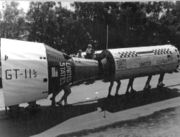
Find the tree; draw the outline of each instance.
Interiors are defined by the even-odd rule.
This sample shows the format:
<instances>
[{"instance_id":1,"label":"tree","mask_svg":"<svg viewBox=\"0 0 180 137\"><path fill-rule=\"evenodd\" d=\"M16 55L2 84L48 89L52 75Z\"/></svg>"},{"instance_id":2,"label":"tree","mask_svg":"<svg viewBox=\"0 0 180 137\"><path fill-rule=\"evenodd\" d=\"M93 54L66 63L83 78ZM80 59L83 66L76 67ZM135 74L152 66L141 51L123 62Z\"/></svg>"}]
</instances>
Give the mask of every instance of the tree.
<instances>
[{"instance_id":1,"label":"tree","mask_svg":"<svg viewBox=\"0 0 180 137\"><path fill-rule=\"evenodd\" d=\"M18 3L13 1L9 4L6 4L6 7L4 11L3 10L2 19L0 22L0 31L1 29L0 35L1 37L17 39L21 39L21 36L25 34L26 33L26 29L25 25L26 27L25 18L25 12L24 14L23 10L20 10L16 7L18 7Z\"/></svg>"},{"instance_id":2,"label":"tree","mask_svg":"<svg viewBox=\"0 0 180 137\"><path fill-rule=\"evenodd\" d=\"M64 49L68 53L77 52L78 50L79 49L84 47L87 40L87 38L85 34L85 30L83 30L82 24L75 17L74 13L62 7L60 2L43 2L45 3L37 2L31 2L30 7L30 9L27 14L27 19L29 22L29 27L30 25L29 32L30 32L29 36L29 40L32 41L36 41L45 43L50 46L59 50Z\"/></svg>"},{"instance_id":3,"label":"tree","mask_svg":"<svg viewBox=\"0 0 180 137\"><path fill-rule=\"evenodd\" d=\"M84 25L90 33L92 37L98 41L101 48L105 48L106 34L105 29L106 31L106 24L109 24L109 48L127 47L132 46L152 45L165 44L169 41L175 44L177 40L175 32L177 25L177 18L175 14L174 15L175 9L175 3L171 2L117 2L95 3L87 3L78 2L74 3L76 16L82 21Z\"/></svg>"},{"instance_id":4,"label":"tree","mask_svg":"<svg viewBox=\"0 0 180 137\"><path fill-rule=\"evenodd\" d=\"M27 15L27 19L30 27L29 32L29 40L34 41L43 42L59 50L63 48L69 53L75 52L79 49L85 50L88 43L92 43L96 42L96 49L105 49L106 41L106 26L109 25L109 48L116 48L138 46L145 46L152 45L165 44L169 41L177 46L180 42L178 39L180 27L178 20L180 20L180 12L177 10L176 3L168 2L100 2L76 2L73 4L75 11L73 12L63 8L60 2L32 2L30 5L30 9Z\"/></svg>"}]
</instances>

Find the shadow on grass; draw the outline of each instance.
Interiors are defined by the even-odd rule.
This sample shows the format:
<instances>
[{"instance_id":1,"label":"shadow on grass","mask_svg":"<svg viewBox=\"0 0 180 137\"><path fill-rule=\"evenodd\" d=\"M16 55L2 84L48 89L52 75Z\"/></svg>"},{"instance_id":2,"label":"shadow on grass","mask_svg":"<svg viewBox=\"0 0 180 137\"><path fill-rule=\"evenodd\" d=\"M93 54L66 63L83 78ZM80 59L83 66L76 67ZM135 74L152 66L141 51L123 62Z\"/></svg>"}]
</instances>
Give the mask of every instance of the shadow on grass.
<instances>
[{"instance_id":1,"label":"shadow on grass","mask_svg":"<svg viewBox=\"0 0 180 137\"><path fill-rule=\"evenodd\" d=\"M2 129L5 128L8 132L2 135L6 136L11 135L14 137L25 136L29 136L40 133L69 119L78 116L92 112L96 111L98 107L101 107L103 111L104 110L112 112L112 113L131 108L136 107L168 99L173 98L180 96L178 89L174 89L164 88L162 90L154 89L151 90L145 93L142 91L137 92L136 94L126 95L121 95L116 97L104 98L100 99L95 102L90 102L86 103L84 102L76 104L72 104L64 107L56 107L46 106L48 107L41 106L38 111L32 111L26 108L20 108L20 109L17 116L16 114L16 117L10 117L1 120L0 128ZM6 126L2 125L4 121L6 124ZM9 126L11 126L14 128L9 128ZM10 124L12 125L7 125ZM18 130L18 135L17 133Z\"/></svg>"}]
</instances>

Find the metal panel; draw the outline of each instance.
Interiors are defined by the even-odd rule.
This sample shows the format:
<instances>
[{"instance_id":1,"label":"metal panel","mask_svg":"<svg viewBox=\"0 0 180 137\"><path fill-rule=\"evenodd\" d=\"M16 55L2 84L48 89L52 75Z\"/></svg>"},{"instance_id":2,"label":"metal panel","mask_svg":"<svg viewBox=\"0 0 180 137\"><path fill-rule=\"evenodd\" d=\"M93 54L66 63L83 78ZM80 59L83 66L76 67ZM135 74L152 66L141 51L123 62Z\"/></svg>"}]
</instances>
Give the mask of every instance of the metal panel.
<instances>
[{"instance_id":1,"label":"metal panel","mask_svg":"<svg viewBox=\"0 0 180 137\"><path fill-rule=\"evenodd\" d=\"M99 70L98 61L94 60L79 58L73 58L74 65L73 68L74 66L74 71L73 82L75 83L79 81L83 81L93 79L97 79L98 77Z\"/></svg>"},{"instance_id":2,"label":"metal panel","mask_svg":"<svg viewBox=\"0 0 180 137\"><path fill-rule=\"evenodd\" d=\"M115 62L115 71L114 78L117 79L122 79L131 77L144 76L152 74L158 74L162 72L167 72L165 73L172 72L176 69L176 68L178 64L178 56L176 56L180 53L175 52L175 47L171 45L163 45L161 46L139 47L130 48L112 49L109 50L111 53Z\"/></svg>"},{"instance_id":3,"label":"metal panel","mask_svg":"<svg viewBox=\"0 0 180 137\"><path fill-rule=\"evenodd\" d=\"M17 40L1 39L1 51L2 71L2 75L3 91L4 95L5 105L8 106L19 104L25 102L33 101L39 99L44 98L48 96L48 76L46 50L44 44L32 42L19 41Z\"/></svg>"}]
</instances>

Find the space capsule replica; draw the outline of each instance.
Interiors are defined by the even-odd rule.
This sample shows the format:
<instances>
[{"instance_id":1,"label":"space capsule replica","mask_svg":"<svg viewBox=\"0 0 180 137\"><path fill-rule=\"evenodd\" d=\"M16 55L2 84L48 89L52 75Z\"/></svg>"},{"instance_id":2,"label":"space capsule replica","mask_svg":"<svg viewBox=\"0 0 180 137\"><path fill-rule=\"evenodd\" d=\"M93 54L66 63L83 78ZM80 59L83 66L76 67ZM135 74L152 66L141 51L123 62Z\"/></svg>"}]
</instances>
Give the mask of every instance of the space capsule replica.
<instances>
[{"instance_id":1,"label":"space capsule replica","mask_svg":"<svg viewBox=\"0 0 180 137\"><path fill-rule=\"evenodd\" d=\"M3 95L4 106L10 106L33 101L48 97L48 95L56 91L60 90L63 86L67 84L72 85L80 84L84 82L89 80L106 79L107 81L111 79L127 79L133 77L138 77L158 74L162 72L167 73L174 72L177 68L180 62L180 57L177 48L171 45L168 45L145 47L125 48L105 50L97 53L95 59L87 59L83 58L71 57L46 45L42 43L21 41L1 38L0 40L1 56L1 68L0 75L1 73L0 87L1 87L0 91Z\"/></svg>"},{"instance_id":2,"label":"space capsule replica","mask_svg":"<svg viewBox=\"0 0 180 137\"><path fill-rule=\"evenodd\" d=\"M52 48L42 43L21 41L2 38L0 39L1 55L1 72L0 70L1 78L0 82L1 88L0 92L3 94L3 106L11 106L27 102L35 101L43 98L47 98L49 94L61 90L61 87L67 84L74 85L72 84L82 83L89 79L98 79L98 61L94 60L90 60L77 58L71 58L67 55Z\"/></svg>"}]
</instances>

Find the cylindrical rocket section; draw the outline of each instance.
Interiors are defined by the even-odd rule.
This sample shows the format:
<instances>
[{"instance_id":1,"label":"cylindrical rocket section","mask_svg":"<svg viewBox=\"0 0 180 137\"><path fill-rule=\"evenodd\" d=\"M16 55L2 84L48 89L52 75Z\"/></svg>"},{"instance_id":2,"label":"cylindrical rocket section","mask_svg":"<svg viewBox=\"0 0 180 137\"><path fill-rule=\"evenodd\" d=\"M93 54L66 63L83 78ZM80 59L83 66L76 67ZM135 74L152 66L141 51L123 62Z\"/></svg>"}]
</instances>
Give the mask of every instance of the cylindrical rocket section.
<instances>
[{"instance_id":1,"label":"cylindrical rocket section","mask_svg":"<svg viewBox=\"0 0 180 137\"><path fill-rule=\"evenodd\" d=\"M163 73L170 73L174 72L179 64L180 56L178 51L177 48L171 45L163 45L161 46L142 47L128 48L124 48L116 49L104 50L99 56L98 54L98 59L100 63L102 75L104 80L110 81L112 78L113 80L120 79L125 79L133 77L139 77L143 76L152 75Z\"/></svg>"},{"instance_id":2,"label":"cylindrical rocket section","mask_svg":"<svg viewBox=\"0 0 180 137\"><path fill-rule=\"evenodd\" d=\"M89 80L96 80L99 76L99 64L97 60L88 59L80 58L72 58L73 66L72 65L73 73L73 80L72 78L73 84L75 84L81 82L83 82Z\"/></svg>"},{"instance_id":3,"label":"cylindrical rocket section","mask_svg":"<svg viewBox=\"0 0 180 137\"><path fill-rule=\"evenodd\" d=\"M82 83L90 80L94 80L98 78L99 76L99 64L97 60L87 59L74 57L70 58L67 57L67 55L57 51L47 46L48 69L49 75L49 93L55 92L61 90L63 86L67 84L74 85Z\"/></svg>"},{"instance_id":4,"label":"cylindrical rocket section","mask_svg":"<svg viewBox=\"0 0 180 137\"><path fill-rule=\"evenodd\" d=\"M175 47L171 45L165 45L161 46L142 47L130 48L123 48L117 49L103 50L100 54L96 54L96 59L90 59L71 57L73 58L67 58L61 53L54 54L57 52L50 50L47 53L48 60L49 76L49 91L56 91L60 89L64 84L79 84L91 80L104 79L104 81L108 81L122 79L127 79L133 77L138 77L163 73L170 73L174 71L177 67L179 65L180 59L179 53Z\"/></svg>"}]
</instances>

